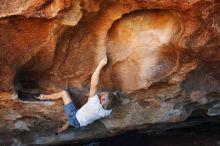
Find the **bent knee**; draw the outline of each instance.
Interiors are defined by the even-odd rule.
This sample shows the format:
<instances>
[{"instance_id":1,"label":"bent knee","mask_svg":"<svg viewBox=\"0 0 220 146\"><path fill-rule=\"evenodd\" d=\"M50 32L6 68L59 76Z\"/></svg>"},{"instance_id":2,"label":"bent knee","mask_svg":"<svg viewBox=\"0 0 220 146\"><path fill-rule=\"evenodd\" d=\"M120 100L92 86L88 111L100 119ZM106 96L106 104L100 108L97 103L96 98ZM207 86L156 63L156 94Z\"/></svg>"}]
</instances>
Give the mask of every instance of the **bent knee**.
<instances>
[{"instance_id":1,"label":"bent knee","mask_svg":"<svg viewBox=\"0 0 220 146\"><path fill-rule=\"evenodd\" d=\"M69 93L65 90L64 90L60 92L63 97L69 97Z\"/></svg>"}]
</instances>

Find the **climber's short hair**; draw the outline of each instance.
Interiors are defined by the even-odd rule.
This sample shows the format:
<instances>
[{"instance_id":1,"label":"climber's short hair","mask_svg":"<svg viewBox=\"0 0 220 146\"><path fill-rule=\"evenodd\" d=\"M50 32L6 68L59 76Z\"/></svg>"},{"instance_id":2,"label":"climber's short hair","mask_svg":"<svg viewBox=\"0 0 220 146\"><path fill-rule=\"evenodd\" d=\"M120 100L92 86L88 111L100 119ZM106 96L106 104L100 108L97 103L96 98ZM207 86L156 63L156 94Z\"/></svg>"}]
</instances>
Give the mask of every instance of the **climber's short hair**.
<instances>
[{"instance_id":1,"label":"climber's short hair","mask_svg":"<svg viewBox=\"0 0 220 146\"><path fill-rule=\"evenodd\" d=\"M113 109L116 105L116 94L115 96L114 92L108 91L103 91L99 93L97 94L99 94L99 98L102 105L104 109L108 110ZM101 100L102 100L103 97L105 101L105 104L103 105Z\"/></svg>"},{"instance_id":2,"label":"climber's short hair","mask_svg":"<svg viewBox=\"0 0 220 146\"><path fill-rule=\"evenodd\" d=\"M106 109L108 110L114 108L116 105L116 95L112 92L108 92L108 103Z\"/></svg>"}]
</instances>

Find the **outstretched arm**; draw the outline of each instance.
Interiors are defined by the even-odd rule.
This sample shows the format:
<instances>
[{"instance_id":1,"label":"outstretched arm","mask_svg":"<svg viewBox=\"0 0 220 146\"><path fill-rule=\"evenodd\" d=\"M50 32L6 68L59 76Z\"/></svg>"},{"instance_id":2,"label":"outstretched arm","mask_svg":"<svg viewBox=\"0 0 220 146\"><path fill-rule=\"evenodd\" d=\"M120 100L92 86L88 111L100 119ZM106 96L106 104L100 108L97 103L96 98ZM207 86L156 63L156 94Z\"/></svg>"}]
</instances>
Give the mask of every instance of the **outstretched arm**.
<instances>
[{"instance_id":1,"label":"outstretched arm","mask_svg":"<svg viewBox=\"0 0 220 146\"><path fill-rule=\"evenodd\" d=\"M92 97L96 94L97 90L98 83L99 79L100 73L102 69L107 63L107 56L105 56L99 63L93 74L91 78L90 88L89 97Z\"/></svg>"}]
</instances>

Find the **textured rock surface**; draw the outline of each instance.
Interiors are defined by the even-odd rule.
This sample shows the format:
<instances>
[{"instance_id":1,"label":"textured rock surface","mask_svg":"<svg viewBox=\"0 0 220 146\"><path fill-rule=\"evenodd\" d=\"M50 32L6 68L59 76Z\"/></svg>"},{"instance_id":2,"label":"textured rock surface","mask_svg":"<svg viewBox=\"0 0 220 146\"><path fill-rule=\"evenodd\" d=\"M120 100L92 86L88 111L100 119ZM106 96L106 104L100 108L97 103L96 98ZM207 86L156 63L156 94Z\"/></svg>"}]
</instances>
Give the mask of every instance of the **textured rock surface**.
<instances>
[{"instance_id":1,"label":"textured rock surface","mask_svg":"<svg viewBox=\"0 0 220 146\"><path fill-rule=\"evenodd\" d=\"M212 111L215 116L220 96L220 17L220 2L216 0L161 0L155 1L122 0L118 1L106 0L30 0L10 1L0 0L0 63L1 67L0 74L0 132L1 138L0 143L27 143L52 143L93 138L107 136L125 130L144 127L165 122L175 122L184 120L195 110L200 109ZM74 88L77 94L74 98L79 106L85 102L89 87L90 78L98 62L104 54L108 54L109 62L101 74L100 85L100 90L105 88L120 92L121 105L114 110L113 115L81 130L72 129L56 137L53 133L65 120L61 101L53 102L32 102L22 101L17 95L18 91L30 93L50 93L67 88ZM23 138L28 135L28 140Z\"/></svg>"}]
</instances>

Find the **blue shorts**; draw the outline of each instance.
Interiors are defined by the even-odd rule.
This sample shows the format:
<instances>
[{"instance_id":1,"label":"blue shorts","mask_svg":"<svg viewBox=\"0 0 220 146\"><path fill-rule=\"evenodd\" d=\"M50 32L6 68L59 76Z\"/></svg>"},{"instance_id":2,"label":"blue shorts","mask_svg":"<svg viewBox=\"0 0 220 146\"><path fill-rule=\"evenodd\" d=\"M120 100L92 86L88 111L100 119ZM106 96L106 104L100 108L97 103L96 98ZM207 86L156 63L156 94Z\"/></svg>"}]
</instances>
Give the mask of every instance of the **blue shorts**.
<instances>
[{"instance_id":1,"label":"blue shorts","mask_svg":"<svg viewBox=\"0 0 220 146\"><path fill-rule=\"evenodd\" d=\"M67 116L69 124L72 126L77 127L75 128L80 128L80 125L77 119L76 120L76 116L77 108L76 108L74 103L72 102L69 103L65 105L64 106L64 111L66 116Z\"/></svg>"}]
</instances>

